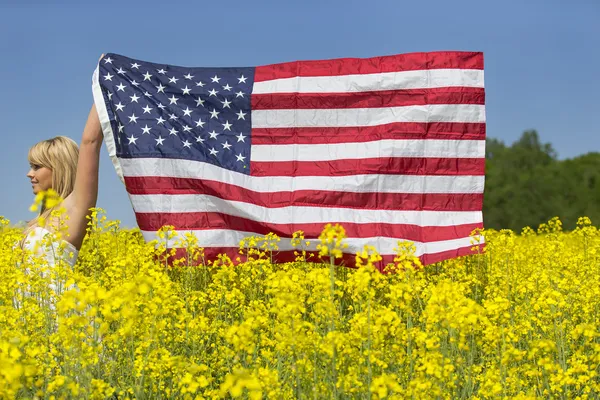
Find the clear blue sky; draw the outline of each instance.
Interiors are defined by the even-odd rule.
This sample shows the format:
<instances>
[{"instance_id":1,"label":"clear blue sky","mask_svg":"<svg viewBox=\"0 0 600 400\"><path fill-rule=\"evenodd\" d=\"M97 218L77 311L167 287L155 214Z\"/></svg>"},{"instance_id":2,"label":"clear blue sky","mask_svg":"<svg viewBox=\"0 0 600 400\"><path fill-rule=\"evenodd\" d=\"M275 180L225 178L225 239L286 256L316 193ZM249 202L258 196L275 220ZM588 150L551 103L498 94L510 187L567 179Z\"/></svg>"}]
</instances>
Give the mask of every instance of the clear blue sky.
<instances>
[{"instance_id":1,"label":"clear blue sky","mask_svg":"<svg viewBox=\"0 0 600 400\"><path fill-rule=\"evenodd\" d=\"M33 198L26 174L28 148L37 141L61 134L79 140L92 101L91 77L100 53L112 52L148 61L187 66L250 66L305 59L378 56L399 53L441 50L483 51L485 55L486 102L488 136L498 138L510 144L526 129L537 129L543 141L552 143L562 159L600 149L600 0L513 0L493 1L473 0L385 1L325 0L283 1L122 1L59 1L50 6L41 2L0 0L0 162L1 180L0 213L14 222L34 217L28 210ZM110 219L119 219L127 226L135 226L135 218L125 189L118 179L104 147L101 156L99 207L105 208Z\"/></svg>"}]
</instances>

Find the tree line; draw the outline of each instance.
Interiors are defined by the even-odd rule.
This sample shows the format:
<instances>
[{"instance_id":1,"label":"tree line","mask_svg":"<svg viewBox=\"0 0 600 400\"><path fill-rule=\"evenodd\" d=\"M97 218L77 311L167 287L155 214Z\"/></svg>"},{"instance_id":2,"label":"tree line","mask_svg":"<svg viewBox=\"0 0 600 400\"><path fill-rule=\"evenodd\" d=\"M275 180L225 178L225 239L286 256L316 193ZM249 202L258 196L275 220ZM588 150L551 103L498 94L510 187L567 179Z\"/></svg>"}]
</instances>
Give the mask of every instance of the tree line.
<instances>
[{"instance_id":1,"label":"tree line","mask_svg":"<svg viewBox=\"0 0 600 400\"><path fill-rule=\"evenodd\" d=\"M597 227L600 222L600 153L592 152L570 159L558 160L556 152L550 143L542 143L538 134L534 129L523 133L519 140L508 146L493 137L486 140L486 178L483 211L485 227L497 229L507 228L518 231L527 226L534 228L556 216L560 218L565 229L573 229L579 217L588 216Z\"/></svg>"}]
</instances>

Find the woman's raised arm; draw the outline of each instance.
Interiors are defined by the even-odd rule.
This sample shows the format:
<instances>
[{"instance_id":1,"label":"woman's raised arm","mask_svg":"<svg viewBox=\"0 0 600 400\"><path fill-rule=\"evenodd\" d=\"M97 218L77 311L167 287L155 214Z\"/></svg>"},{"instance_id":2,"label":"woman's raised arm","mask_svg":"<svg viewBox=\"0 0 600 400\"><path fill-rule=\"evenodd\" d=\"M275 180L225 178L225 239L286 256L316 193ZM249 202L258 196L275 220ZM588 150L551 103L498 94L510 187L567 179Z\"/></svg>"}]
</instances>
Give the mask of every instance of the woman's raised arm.
<instances>
[{"instance_id":1,"label":"woman's raised arm","mask_svg":"<svg viewBox=\"0 0 600 400\"><path fill-rule=\"evenodd\" d=\"M95 105L92 105L87 122L83 131L79 152L76 175L73 192L65 201L66 212L69 218L67 222L69 237L66 239L73 244L76 248L80 248L86 233L87 221L86 216L90 214L90 209L96 206L98 193L99 159L103 138L103 134Z\"/></svg>"}]
</instances>

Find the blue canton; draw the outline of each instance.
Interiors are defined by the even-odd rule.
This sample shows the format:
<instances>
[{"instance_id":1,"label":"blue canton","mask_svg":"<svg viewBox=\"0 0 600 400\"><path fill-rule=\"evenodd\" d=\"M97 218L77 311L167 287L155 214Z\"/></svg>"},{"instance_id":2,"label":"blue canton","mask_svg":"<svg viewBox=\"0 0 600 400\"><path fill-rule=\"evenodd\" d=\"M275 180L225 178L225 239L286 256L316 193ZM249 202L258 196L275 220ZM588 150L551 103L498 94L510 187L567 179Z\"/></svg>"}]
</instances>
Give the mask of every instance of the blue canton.
<instances>
[{"instance_id":1,"label":"blue canton","mask_svg":"<svg viewBox=\"0 0 600 400\"><path fill-rule=\"evenodd\" d=\"M186 159L210 163L229 170L250 175L251 105L251 95L255 68L189 68L143 62L114 54L107 54L100 62L99 79L113 131L118 158L167 158Z\"/></svg>"}]
</instances>

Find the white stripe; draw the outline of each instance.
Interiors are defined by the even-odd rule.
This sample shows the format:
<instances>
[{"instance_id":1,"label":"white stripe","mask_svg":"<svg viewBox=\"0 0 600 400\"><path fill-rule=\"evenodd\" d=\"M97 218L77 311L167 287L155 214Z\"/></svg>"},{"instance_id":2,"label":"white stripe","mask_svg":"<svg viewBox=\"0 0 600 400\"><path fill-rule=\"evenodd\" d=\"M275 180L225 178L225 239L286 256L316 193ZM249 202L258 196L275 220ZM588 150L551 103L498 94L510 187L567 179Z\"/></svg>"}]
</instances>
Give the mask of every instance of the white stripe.
<instances>
[{"instance_id":1,"label":"white stripe","mask_svg":"<svg viewBox=\"0 0 600 400\"><path fill-rule=\"evenodd\" d=\"M352 127L373 126L401 122L427 123L434 122L481 123L485 123L485 106L474 104L437 104L433 105L425 105L378 108L321 109L293 109L255 110L251 111L251 120L252 128L281 128L304 127Z\"/></svg>"},{"instance_id":2,"label":"white stripe","mask_svg":"<svg viewBox=\"0 0 600 400\"><path fill-rule=\"evenodd\" d=\"M265 237L255 233L230 230L181 230L167 243L167 247L172 247L183 238L186 233L190 233L198 238L199 246L206 248L211 247L235 247L239 246L240 241L248 237L254 236ZM372 237L368 238L348 238L343 241L348 244L348 248L344 249L344 253L350 253L354 254L363 250L365 245L369 245L373 246L382 254L395 254L394 248L398 248L398 242L407 240L394 238L380 237ZM433 254L465 247L472 246L475 238L469 237L433 242L414 242L416 249L415 255L420 256L424 254ZM146 231L142 231L144 238L148 241L158 240L161 243L165 243L164 239L160 239L156 232ZM289 240L282 238L278 245L280 251L294 250L295 249ZM319 240L311 240L307 250L315 251ZM480 236L481 244L484 239Z\"/></svg>"},{"instance_id":3,"label":"white stripe","mask_svg":"<svg viewBox=\"0 0 600 400\"><path fill-rule=\"evenodd\" d=\"M224 169L208 163L188 160L170 159L138 158L136 159L120 159L124 175L131 177L168 177L201 179L222 182L258 192L274 192L306 190L341 191L363 193L369 192L390 193L483 193L485 176L439 176L417 175L380 175L318 176L282 177L256 177Z\"/></svg>"},{"instance_id":4,"label":"white stripe","mask_svg":"<svg viewBox=\"0 0 600 400\"><path fill-rule=\"evenodd\" d=\"M130 195L131 202L136 213L177 213L200 212L219 212L229 215L272 224L307 223L328 223L334 221L340 223L374 223L403 224L422 226L451 226L478 223L482 222L482 211L422 211L400 210L379 210L325 207L295 206L272 208L265 207L241 201L224 200L215 196L190 194L172 195L157 194L159 195Z\"/></svg>"},{"instance_id":5,"label":"white stripe","mask_svg":"<svg viewBox=\"0 0 600 400\"><path fill-rule=\"evenodd\" d=\"M461 158L485 158L485 140L381 140L361 143L312 144L314 145L300 144L278 145L254 145L252 149L251 161L318 161L388 157Z\"/></svg>"},{"instance_id":6,"label":"white stripe","mask_svg":"<svg viewBox=\"0 0 600 400\"><path fill-rule=\"evenodd\" d=\"M333 76L299 77L284 78L254 83L252 94L259 94L274 93L330 93L353 92L410 89L424 89L444 87L484 87L484 70L456 69L433 69L431 70L423 70L392 72L382 73Z\"/></svg>"}]
</instances>

